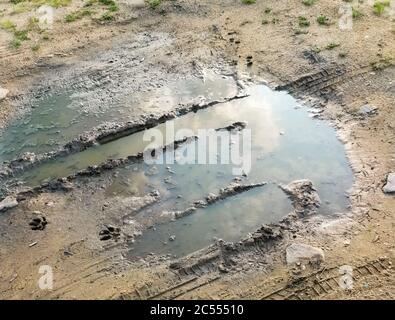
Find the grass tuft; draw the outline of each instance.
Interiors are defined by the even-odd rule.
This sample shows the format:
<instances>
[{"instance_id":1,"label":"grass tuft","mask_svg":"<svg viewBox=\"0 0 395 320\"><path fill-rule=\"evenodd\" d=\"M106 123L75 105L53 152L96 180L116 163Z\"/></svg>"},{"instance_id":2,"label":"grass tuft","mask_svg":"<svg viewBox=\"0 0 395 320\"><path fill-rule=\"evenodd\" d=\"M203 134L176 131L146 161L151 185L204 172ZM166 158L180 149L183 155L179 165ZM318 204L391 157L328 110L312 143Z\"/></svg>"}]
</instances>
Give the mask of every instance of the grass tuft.
<instances>
[{"instance_id":1,"label":"grass tuft","mask_svg":"<svg viewBox=\"0 0 395 320\"><path fill-rule=\"evenodd\" d=\"M330 43L326 46L327 51L328 50L333 50L335 48L341 46L339 45L341 44L332 42Z\"/></svg>"},{"instance_id":2,"label":"grass tuft","mask_svg":"<svg viewBox=\"0 0 395 320\"><path fill-rule=\"evenodd\" d=\"M150 8L154 9L156 8L160 5L162 1L160 0L149 0L147 1Z\"/></svg>"},{"instance_id":3,"label":"grass tuft","mask_svg":"<svg viewBox=\"0 0 395 320\"><path fill-rule=\"evenodd\" d=\"M358 19L362 17L363 15L359 10L353 7L352 8L352 18L354 19Z\"/></svg>"},{"instance_id":4,"label":"grass tuft","mask_svg":"<svg viewBox=\"0 0 395 320\"><path fill-rule=\"evenodd\" d=\"M302 3L307 6L311 6L317 1L315 0L302 0Z\"/></svg>"},{"instance_id":5,"label":"grass tuft","mask_svg":"<svg viewBox=\"0 0 395 320\"><path fill-rule=\"evenodd\" d=\"M329 25L330 23L330 22L329 18L324 15L321 15L317 17L317 21L319 25Z\"/></svg>"},{"instance_id":6,"label":"grass tuft","mask_svg":"<svg viewBox=\"0 0 395 320\"><path fill-rule=\"evenodd\" d=\"M300 27L308 27L310 26L310 22L309 21L306 17L300 16L298 18L298 23Z\"/></svg>"},{"instance_id":7,"label":"grass tuft","mask_svg":"<svg viewBox=\"0 0 395 320\"><path fill-rule=\"evenodd\" d=\"M381 1L376 1L373 6L373 11L376 15L380 15L385 12L385 8L390 6L390 1L388 0L383 0Z\"/></svg>"},{"instance_id":8,"label":"grass tuft","mask_svg":"<svg viewBox=\"0 0 395 320\"><path fill-rule=\"evenodd\" d=\"M6 19L8 20L4 20L0 21L0 27L5 30L11 31L16 29L16 25L10 20Z\"/></svg>"}]
</instances>

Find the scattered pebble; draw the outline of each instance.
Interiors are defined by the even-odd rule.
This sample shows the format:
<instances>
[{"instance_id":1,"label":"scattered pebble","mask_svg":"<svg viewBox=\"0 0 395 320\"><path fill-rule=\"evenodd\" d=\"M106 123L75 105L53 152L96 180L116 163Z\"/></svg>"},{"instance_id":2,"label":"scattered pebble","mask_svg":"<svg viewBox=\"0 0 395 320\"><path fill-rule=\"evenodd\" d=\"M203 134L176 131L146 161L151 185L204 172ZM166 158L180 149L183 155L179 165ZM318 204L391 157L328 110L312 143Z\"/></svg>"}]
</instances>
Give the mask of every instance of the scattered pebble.
<instances>
[{"instance_id":1,"label":"scattered pebble","mask_svg":"<svg viewBox=\"0 0 395 320\"><path fill-rule=\"evenodd\" d=\"M36 241L31 243L30 242L29 247L31 247L35 246L38 242Z\"/></svg>"}]
</instances>

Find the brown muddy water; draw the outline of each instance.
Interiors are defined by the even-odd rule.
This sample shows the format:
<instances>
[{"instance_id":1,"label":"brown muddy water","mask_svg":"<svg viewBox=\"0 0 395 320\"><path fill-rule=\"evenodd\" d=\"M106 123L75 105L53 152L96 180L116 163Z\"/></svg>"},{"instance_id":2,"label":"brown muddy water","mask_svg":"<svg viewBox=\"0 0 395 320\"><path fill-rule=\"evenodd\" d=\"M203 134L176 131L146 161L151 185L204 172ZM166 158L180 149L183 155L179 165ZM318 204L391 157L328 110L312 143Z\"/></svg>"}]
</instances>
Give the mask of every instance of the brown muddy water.
<instances>
[{"instance_id":1,"label":"brown muddy water","mask_svg":"<svg viewBox=\"0 0 395 320\"><path fill-rule=\"evenodd\" d=\"M315 184L322 201L320 213L331 214L346 211L349 204L346 192L353 184L353 176L346 157L344 147L337 138L335 131L327 122L310 117L307 109L286 92L277 92L263 85L253 85L247 89L248 97L224 103L177 118L172 123L172 130L190 129L190 135L196 135L200 138L195 142L187 143L176 152L174 163L155 164L137 163L118 168L110 186L106 190L106 197L127 197L146 194L157 189L161 195L161 202L136 213L148 219L157 212L184 210L194 201L205 198L210 192L217 193L219 189L229 185L236 176L241 176L241 172L235 175L232 170L241 166L233 164L181 164L179 158L194 151L201 138L199 129L213 129L226 127L239 120L247 123L246 129L231 133L230 141L217 141L217 149L229 154L234 148L244 147L234 141L247 132L251 132L251 166L246 170L247 176L243 178L246 183L268 182L268 184L200 209L181 219L160 223L143 232L130 247L130 258L142 257L150 253L180 256L204 247L219 238L229 241L235 241L258 228L261 224L278 221L292 210L290 201L278 186L299 179L309 179ZM16 123L1 137L0 146L3 159L9 158L22 151L48 152L48 137L67 141L80 129L98 121L77 116L74 110L68 110L72 96L54 97L49 96L30 115ZM165 137L170 125L166 123L153 128L102 145L98 145L82 152L48 162L26 172L19 177L28 185L34 185L59 177L66 176L89 165L98 164L110 158L121 158L143 151L151 141L143 141L143 136L161 132ZM200 80L177 82L175 91L168 89L169 106L175 101L186 101L200 96L212 99L231 96L237 89L232 78L221 77L207 82ZM58 107L65 112L54 120L48 114L48 109L55 113ZM130 219L124 219L123 224L134 223L135 216L131 215ZM97 119L115 119L112 113ZM150 99L166 99L162 95L153 95ZM164 140L157 145L165 145ZM165 158L170 155L166 151Z\"/></svg>"}]
</instances>

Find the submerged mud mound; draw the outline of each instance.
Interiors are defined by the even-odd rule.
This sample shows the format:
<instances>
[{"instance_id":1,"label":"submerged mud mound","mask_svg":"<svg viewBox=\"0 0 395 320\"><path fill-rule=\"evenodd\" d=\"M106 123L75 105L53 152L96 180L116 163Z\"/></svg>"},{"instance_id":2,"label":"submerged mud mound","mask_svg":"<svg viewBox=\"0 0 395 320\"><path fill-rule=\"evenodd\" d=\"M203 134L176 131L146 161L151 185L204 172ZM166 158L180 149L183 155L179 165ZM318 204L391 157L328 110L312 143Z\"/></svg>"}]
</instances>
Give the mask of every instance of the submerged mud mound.
<instances>
[{"instance_id":1,"label":"submerged mud mound","mask_svg":"<svg viewBox=\"0 0 395 320\"><path fill-rule=\"evenodd\" d=\"M317 210L320 206L321 201L315 188L310 180L305 179L294 181L285 186L280 186L283 191L288 195L292 202L295 209L295 213L299 216L305 216L317 213Z\"/></svg>"},{"instance_id":2,"label":"submerged mud mound","mask_svg":"<svg viewBox=\"0 0 395 320\"><path fill-rule=\"evenodd\" d=\"M271 225L264 225L259 229L238 242L227 242L220 239L214 244L181 258L171 262L169 266L171 270L176 271L182 276L193 274L216 273L216 272L225 273L239 270L241 265L245 264L247 260L250 261L254 260L258 261L264 259L263 253L273 249L278 242L283 238L283 230L281 226L273 224Z\"/></svg>"},{"instance_id":3,"label":"submerged mud mound","mask_svg":"<svg viewBox=\"0 0 395 320\"><path fill-rule=\"evenodd\" d=\"M210 193L205 199L201 200L194 201L192 205L183 211L179 211L171 212L170 215L177 219L184 217L192 213L198 209L196 208L204 208L217 202L244 192L245 192L254 188L264 186L266 182L246 184L242 184L239 182L233 182L228 186L224 188L220 189L218 194Z\"/></svg>"}]
</instances>

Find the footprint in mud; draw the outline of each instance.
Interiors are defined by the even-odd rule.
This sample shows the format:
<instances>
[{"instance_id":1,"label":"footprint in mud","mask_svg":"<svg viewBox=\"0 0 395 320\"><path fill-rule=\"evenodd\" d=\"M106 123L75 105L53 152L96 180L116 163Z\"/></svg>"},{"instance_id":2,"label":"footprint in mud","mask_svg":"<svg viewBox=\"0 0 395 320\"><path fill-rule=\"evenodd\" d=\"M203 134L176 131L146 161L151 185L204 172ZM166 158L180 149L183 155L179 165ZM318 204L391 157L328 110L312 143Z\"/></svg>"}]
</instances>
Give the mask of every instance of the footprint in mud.
<instances>
[{"instance_id":1,"label":"footprint in mud","mask_svg":"<svg viewBox=\"0 0 395 320\"><path fill-rule=\"evenodd\" d=\"M33 218L29 224L32 230L44 230L48 222L47 222L46 218L42 216L43 217L37 217Z\"/></svg>"},{"instance_id":2,"label":"footprint in mud","mask_svg":"<svg viewBox=\"0 0 395 320\"><path fill-rule=\"evenodd\" d=\"M120 236L120 232L121 232L120 228L111 226L105 226L105 228L99 232L100 240L102 241L106 241L111 239L118 240Z\"/></svg>"}]
</instances>

